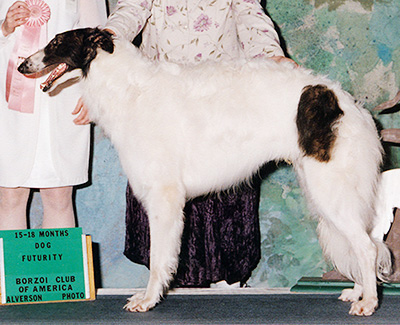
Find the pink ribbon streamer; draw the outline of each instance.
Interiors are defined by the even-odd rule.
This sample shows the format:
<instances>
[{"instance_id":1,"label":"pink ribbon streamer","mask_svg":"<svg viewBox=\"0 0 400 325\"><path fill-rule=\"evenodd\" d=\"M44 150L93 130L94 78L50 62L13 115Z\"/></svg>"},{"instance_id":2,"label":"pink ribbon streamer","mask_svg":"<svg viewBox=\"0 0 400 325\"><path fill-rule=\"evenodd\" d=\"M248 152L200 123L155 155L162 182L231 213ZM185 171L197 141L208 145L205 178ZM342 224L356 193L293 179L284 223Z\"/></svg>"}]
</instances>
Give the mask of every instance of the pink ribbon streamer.
<instances>
[{"instance_id":1,"label":"pink ribbon streamer","mask_svg":"<svg viewBox=\"0 0 400 325\"><path fill-rule=\"evenodd\" d=\"M50 8L43 0L27 0L26 2L31 12L29 19L22 28L21 36L17 39L10 58L7 70L6 83L6 98L9 109L19 111L23 113L34 113L35 89L35 78L25 76L18 72L17 68L23 59L37 51L40 47L44 46L47 40L47 22L50 17Z\"/></svg>"}]
</instances>

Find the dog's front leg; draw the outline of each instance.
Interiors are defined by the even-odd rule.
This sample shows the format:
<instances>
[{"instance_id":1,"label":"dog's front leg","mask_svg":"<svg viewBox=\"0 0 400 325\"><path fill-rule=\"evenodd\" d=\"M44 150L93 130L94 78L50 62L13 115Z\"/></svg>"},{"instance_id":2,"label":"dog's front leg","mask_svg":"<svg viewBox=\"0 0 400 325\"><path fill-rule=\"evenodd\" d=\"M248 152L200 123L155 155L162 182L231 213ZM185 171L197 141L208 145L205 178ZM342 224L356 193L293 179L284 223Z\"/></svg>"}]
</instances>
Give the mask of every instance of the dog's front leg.
<instances>
[{"instance_id":1,"label":"dog's front leg","mask_svg":"<svg viewBox=\"0 0 400 325\"><path fill-rule=\"evenodd\" d=\"M167 288L177 268L184 222L183 209L185 201L185 197L179 187L173 186L163 186L161 190L152 192L144 203L149 218L150 232L150 275L145 294L137 294L131 297L125 307L128 311L137 312L145 312L153 308L160 300L164 292Z\"/></svg>"}]
</instances>

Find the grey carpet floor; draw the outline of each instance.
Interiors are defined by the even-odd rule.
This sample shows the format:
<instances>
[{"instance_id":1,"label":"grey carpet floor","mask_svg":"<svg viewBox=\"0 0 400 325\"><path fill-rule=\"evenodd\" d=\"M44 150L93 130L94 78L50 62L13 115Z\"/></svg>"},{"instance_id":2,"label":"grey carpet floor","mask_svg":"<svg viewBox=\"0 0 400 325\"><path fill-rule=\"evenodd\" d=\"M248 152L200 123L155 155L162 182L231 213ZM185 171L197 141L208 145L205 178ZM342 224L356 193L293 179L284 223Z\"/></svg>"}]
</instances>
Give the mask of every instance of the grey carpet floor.
<instances>
[{"instance_id":1,"label":"grey carpet floor","mask_svg":"<svg viewBox=\"0 0 400 325\"><path fill-rule=\"evenodd\" d=\"M381 300L381 306L373 316L367 317L358 317L348 315L350 304L337 300L338 294L280 294L276 295L170 295L153 310L147 313L130 313L123 310L127 296L100 295L94 302L78 302L11 306L0 306L0 324L6 324L147 324L400 324L400 296L384 296Z\"/></svg>"}]
</instances>

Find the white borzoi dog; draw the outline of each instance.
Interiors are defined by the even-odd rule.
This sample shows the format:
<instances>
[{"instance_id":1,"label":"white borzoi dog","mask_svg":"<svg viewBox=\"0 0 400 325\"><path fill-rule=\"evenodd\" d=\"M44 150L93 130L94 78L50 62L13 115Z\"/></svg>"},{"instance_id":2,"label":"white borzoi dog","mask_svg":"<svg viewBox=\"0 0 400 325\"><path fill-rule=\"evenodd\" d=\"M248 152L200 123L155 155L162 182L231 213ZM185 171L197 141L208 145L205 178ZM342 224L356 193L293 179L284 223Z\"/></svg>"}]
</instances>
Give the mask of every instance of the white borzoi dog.
<instances>
[{"instance_id":1,"label":"white borzoi dog","mask_svg":"<svg viewBox=\"0 0 400 325\"><path fill-rule=\"evenodd\" d=\"M43 91L49 91L65 80L78 75L84 78L84 101L88 106L92 120L102 127L118 151L121 163L135 194L145 207L149 218L151 242L150 275L146 293L134 295L125 307L130 311L147 311L157 304L166 290L177 268L184 217L182 210L186 199L230 187L250 177L265 163L272 160L288 160L292 162L312 210L319 219L319 236L324 252L340 272L355 282L354 289L345 291L340 298L352 302L350 313L356 315L371 315L378 306L376 276L383 279L391 268L390 254L383 242L370 237L370 231L374 222L374 201L379 180L382 149L372 117L361 107L339 85L304 69L259 59L231 63L208 63L192 66L153 62L127 41L115 39L107 32L97 29L80 29L57 35L44 49L26 59L18 69L25 74L36 73L51 65L60 64L43 85Z\"/></svg>"}]
</instances>

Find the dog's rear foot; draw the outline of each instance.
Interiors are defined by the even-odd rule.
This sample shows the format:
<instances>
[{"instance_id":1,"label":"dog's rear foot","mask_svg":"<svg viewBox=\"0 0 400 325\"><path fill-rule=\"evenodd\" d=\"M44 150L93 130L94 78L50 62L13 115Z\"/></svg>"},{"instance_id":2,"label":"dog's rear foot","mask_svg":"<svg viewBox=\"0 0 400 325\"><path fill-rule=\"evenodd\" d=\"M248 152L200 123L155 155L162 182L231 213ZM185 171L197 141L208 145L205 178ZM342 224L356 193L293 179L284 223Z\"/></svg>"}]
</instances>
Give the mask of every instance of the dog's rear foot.
<instances>
[{"instance_id":1,"label":"dog's rear foot","mask_svg":"<svg viewBox=\"0 0 400 325\"><path fill-rule=\"evenodd\" d=\"M372 315L378 306L378 299L375 297L371 297L369 298L363 299L359 301L355 302L352 303L351 308L349 314L353 315L362 316L368 316Z\"/></svg>"},{"instance_id":2,"label":"dog's rear foot","mask_svg":"<svg viewBox=\"0 0 400 325\"><path fill-rule=\"evenodd\" d=\"M154 301L154 299L147 298L145 297L145 293L138 293L129 298L128 297L128 302L124 307L125 310L132 312L146 312L153 308L154 308L158 301Z\"/></svg>"},{"instance_id":3,"label":"dog's rear foot","mask_svg":"<svg viewBox=\"0 0 400 325\"><path fill-rule=\"evenodd\" d=\"M355 287L354 289L346 289L342 290L342 292L339 298L338 299L343 301L358 302L360 299L362 295L362 288L359 289Z\"/></svg>"}]
</instances>

